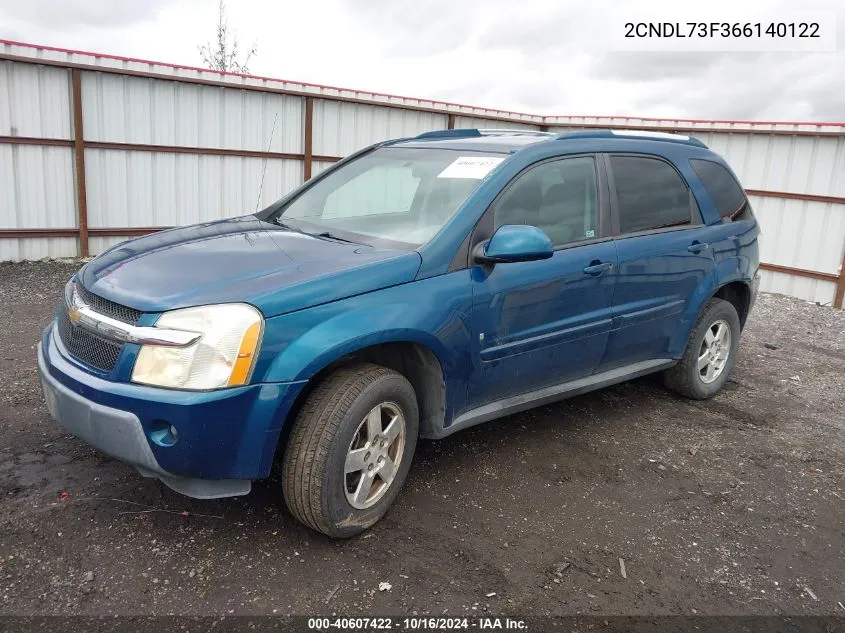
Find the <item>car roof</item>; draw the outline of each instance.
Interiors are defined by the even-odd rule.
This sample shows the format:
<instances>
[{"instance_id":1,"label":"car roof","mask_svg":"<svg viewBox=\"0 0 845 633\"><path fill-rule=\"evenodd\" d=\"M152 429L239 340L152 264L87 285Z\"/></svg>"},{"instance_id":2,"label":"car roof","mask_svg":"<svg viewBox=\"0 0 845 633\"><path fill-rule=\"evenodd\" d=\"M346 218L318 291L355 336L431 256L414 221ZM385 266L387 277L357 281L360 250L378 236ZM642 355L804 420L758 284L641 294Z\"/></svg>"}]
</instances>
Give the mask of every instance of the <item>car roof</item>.
<instances>
[{"instance_id":1,"label":"car roof","mask_svg":"<svg viewBox=\"0 0 845 633\"><path fill-rule=\"evenodd\" d=\"M484 151L502 153L511 153L530 145L549 141L586 140L593 138L608 141L616 140L623 141L639 140L646 141L663 141L668 143L706 148L705 144L695 138L679 134L638 130L592 129L561 133L556 133L528 130L488 130L469 128L426 132L415 137L388 141L386 145L416 148L435 148L470 151Z\"/></svg>"}]
</instances>

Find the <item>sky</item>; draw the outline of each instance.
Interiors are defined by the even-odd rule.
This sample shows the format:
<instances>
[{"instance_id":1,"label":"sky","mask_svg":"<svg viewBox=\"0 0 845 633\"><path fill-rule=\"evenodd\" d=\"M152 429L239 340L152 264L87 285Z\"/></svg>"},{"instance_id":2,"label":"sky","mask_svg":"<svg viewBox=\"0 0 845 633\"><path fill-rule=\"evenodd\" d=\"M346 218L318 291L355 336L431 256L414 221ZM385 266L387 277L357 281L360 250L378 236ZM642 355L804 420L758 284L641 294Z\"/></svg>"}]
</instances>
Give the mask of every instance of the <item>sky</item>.
<instances>
[{"instance_id":1,"label":"sky","mask_svg":"<svg viewBox=\"0 0 845 633\"><path fill-rule=\"evenodd\" d=\"M672 21L688 19L689 13L677 14L681 1L648 0L227 0L226 11L230 29L235 30L243 50L255 43L259 54L249 62L249 71L257 75L523 112L557 115L606 115L704 119L845 121L845 2L841 0L710 0L703 19L735 22L737 6L762 19L778 19L786 10L839 9L834 19L840 44L834 52L636 52L615 50L611 40L631 17ZM0 38L196 66L203 65L197 47L214 37L219 0L0 0Z\"/></svg>"}]
</instances>

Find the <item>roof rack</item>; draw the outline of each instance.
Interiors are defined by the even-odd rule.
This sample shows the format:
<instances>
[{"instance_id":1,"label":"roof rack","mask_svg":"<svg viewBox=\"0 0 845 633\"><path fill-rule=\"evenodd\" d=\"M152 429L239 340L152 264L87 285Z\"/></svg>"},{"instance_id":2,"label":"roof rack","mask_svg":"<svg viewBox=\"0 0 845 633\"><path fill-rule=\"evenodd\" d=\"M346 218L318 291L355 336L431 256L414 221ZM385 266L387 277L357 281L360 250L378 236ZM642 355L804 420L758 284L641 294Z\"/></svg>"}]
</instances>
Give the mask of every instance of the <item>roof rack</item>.
<instances>
[{"instance_id":1,"label":"roof rack","mask_svg":"<svg viewBox=\"0 0 845 633\"><path fill-rule=\"evenodd\" d=\"M566 140L586 138L620 138L652 140L677 143L707 148L703 142L696 138L680 134L655 131L616 129L588 129L584 130L564 133L555 136L555 140Z\"/></svg>"},{"instance_id":2,"label":"roof rack","mask_svg":"<svg viewBox=\"0 0 845 633\"><path fill-rule=\"evenodd\" d=\"M482 136L535 136L554 137L558 134L551 132L546 132L538 130L522 129L483 129L479 128L478 131Z\"/></svg>"},{"instance_id":3,"label":"roof rack","mask_svg":"<svg viewBox=\"0 0 845 633\"><path fill-rule=\"evenodd\" d=\"M495 129L460 128L456 129L438 130L422 133L413 138L419 139L475 138L489 136L540 136L553 138L558 135L554 133L531 130Z\"/></svg>"}]
</instances>

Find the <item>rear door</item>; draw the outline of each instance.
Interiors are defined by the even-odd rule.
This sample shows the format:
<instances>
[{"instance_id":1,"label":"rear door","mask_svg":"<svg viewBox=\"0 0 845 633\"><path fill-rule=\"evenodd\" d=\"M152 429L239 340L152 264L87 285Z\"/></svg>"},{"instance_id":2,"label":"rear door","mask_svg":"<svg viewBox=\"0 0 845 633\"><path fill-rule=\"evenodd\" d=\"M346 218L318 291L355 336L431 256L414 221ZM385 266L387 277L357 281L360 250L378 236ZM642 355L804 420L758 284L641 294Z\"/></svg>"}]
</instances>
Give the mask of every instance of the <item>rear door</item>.
<instances>
[{"instance_id":1,"label":"rear door","mask_svg":"<svg viewBox=\"0 0 845 633\"><path fill-rule=\"evenodd\" d=\"M469 391L469 406L473 406L589 375L593 372L603 356L612 321L611 306L617 249L609 235L609 221L603 232L601 219L607 207L606 190L594 156L577 156L546 161L530 167L515 178L488 210L483 222L492 220L494 229L507 224L536 225L549 235L555 247L553 258L539 261L497 264L493 267L476 265L472 267L473 303L474 359Z\"/></svg>"},{"instance_id":2,"label":"rear door","mask_svg":"<svg viewBox=\"0 0 845 633\"><path fill-rule=\"evenodd\" d=\"M686 322L687 308L705 279L715 274L713 251L707 240L707 231L702 222L701 214L687 183L673 164L657 156L634 154L613 154L604 156L609 175L611 216L618 259L618 265L613 301L613 325L602 366L603 370L654 359L669 358L671 340L682 329L692 325Z\"/></svg>"}]
</instances>

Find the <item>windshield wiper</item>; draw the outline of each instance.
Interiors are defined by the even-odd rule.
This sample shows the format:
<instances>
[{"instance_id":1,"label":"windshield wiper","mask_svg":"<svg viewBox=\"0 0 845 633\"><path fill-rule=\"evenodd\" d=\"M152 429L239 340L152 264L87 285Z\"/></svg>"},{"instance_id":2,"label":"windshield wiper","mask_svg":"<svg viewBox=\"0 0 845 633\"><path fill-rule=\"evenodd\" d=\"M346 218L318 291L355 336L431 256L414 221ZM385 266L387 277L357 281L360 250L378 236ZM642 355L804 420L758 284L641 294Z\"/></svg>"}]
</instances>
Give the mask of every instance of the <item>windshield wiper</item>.
<instances>
[{"instance_id":1,"label":"windshield wiper","mask_svg":"<svg viewBox=\"0 0 845 633\"><path fill-rule=\"evenodd\" d=\"M330 239L347 243L356 244L362 244L362 243L347 239L339 236L328 231L324 231L319 233L307 233L312 236L323 238Z\"/></svg>"},{"instance_id":2,"label":"windshield wiper","mask_svg":"<svg viewBox=\"0 0 845 633\"><path fill-rule=\"evenodd\" d=\"M282 221L281 217L277 217L274 221L274 223L281 227L295 232L304 233L302 230Z\"/></svg>"},{"instance_id":3,"label":"windshield wiper","mask_svg":"<svg viewBox=\"0 0 845 633\"><path fill-rule=\"evenodd\" d=\"M329 239L346 243L366 245L366 244L345 238L341 237L338 235L329 231L323 231L315 233L308 232L284 222L280 216L273 221L279 226L286 229L309 236L318 238Z\"/></svg>"}]
</instances>

